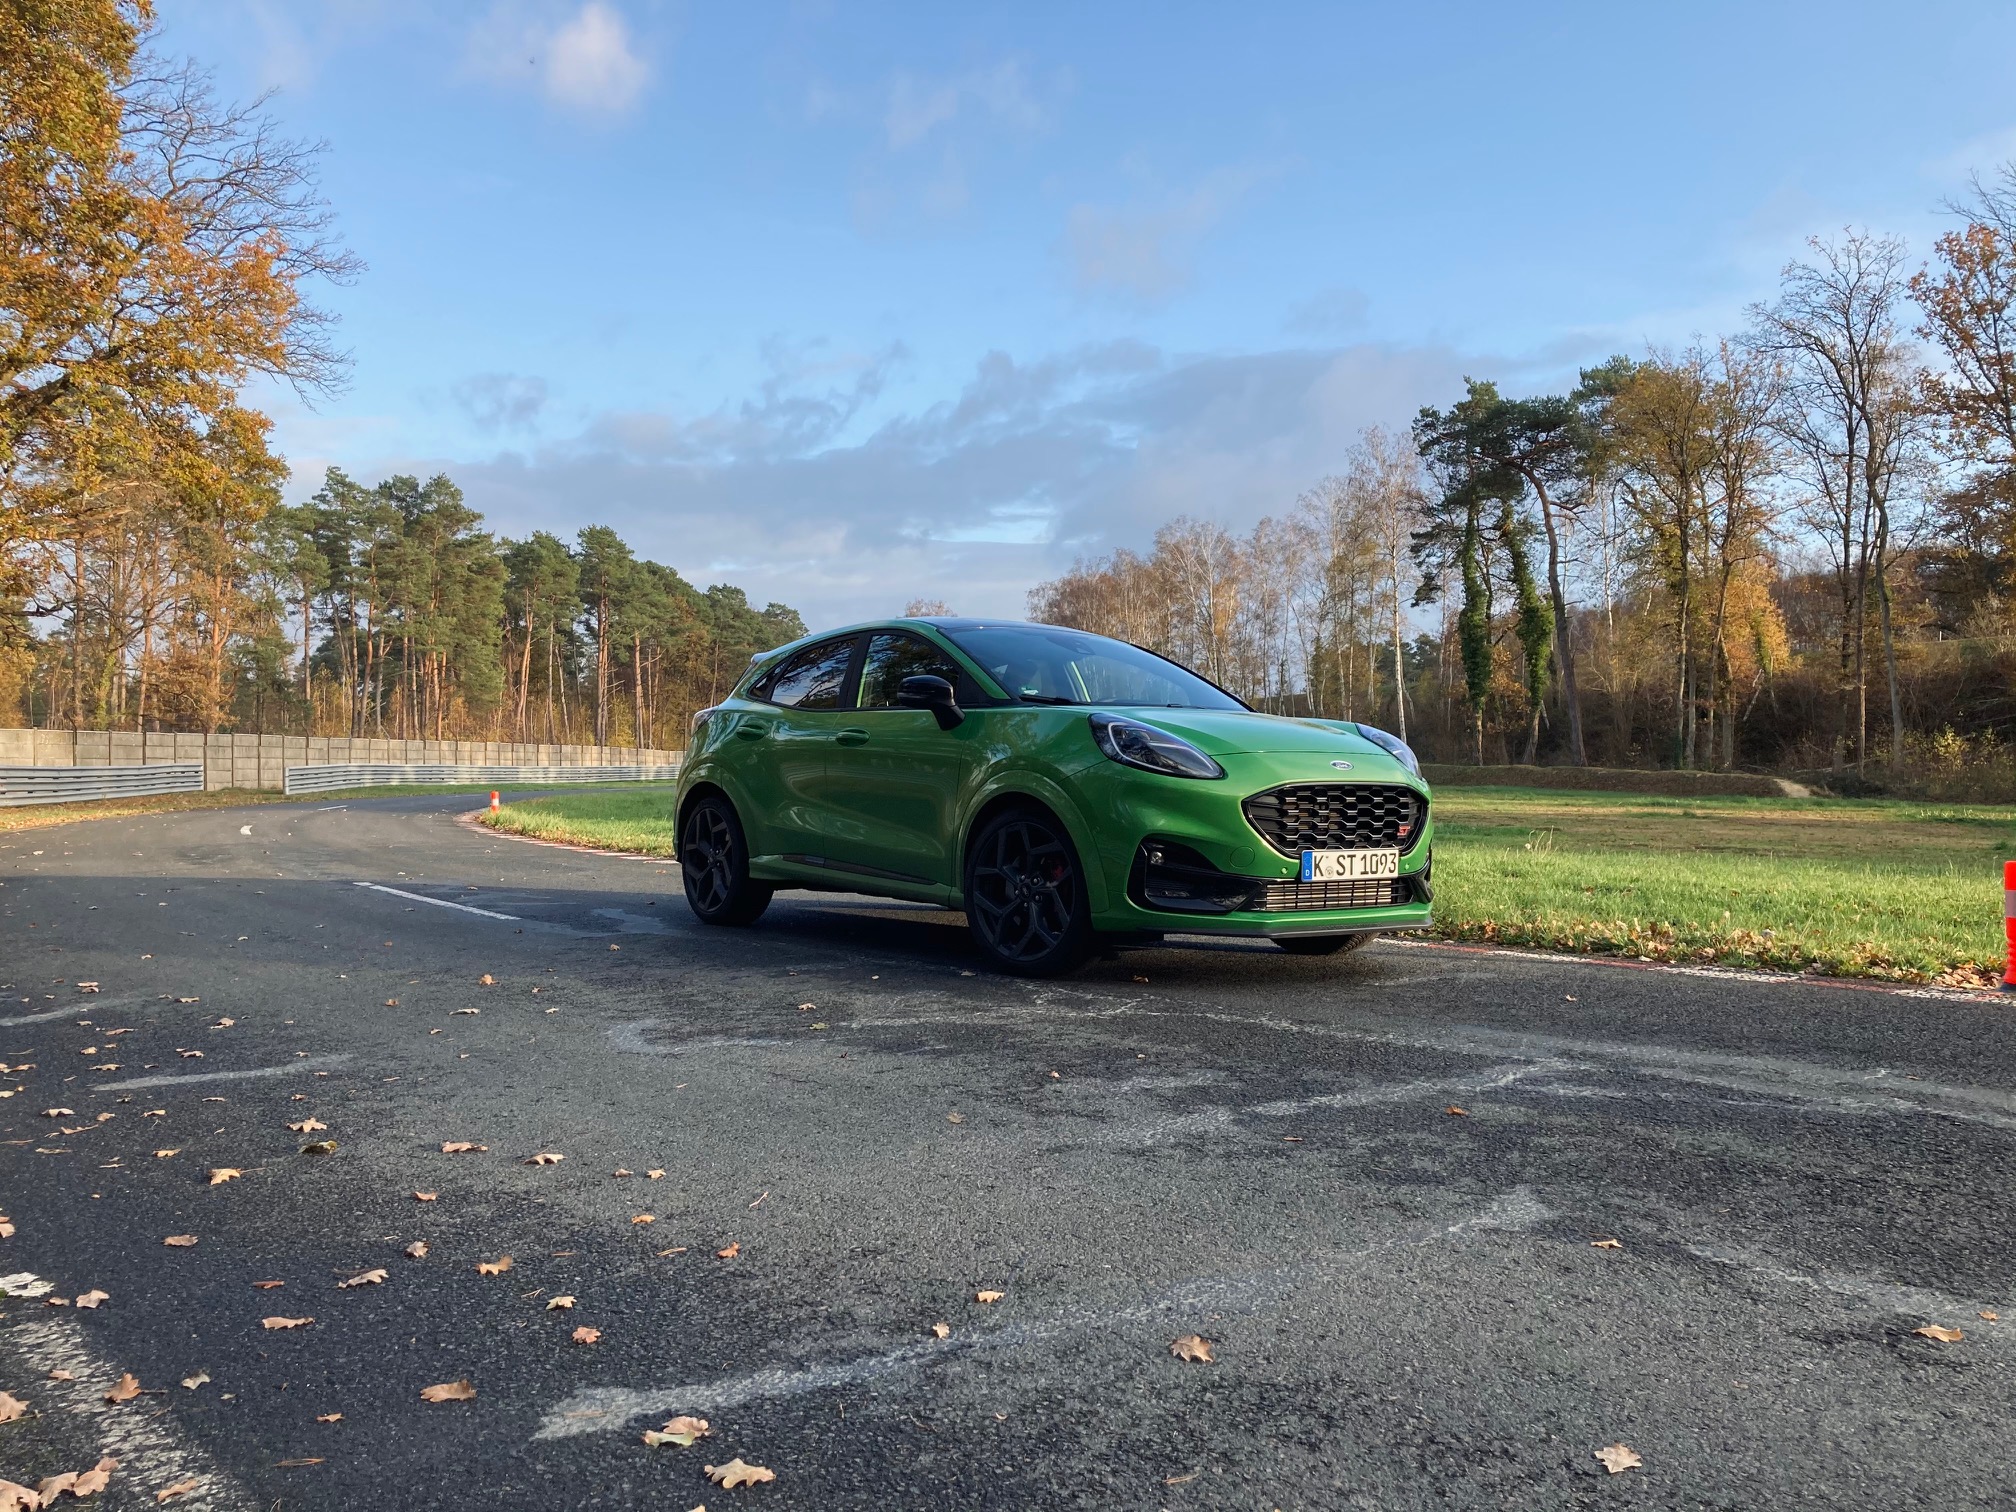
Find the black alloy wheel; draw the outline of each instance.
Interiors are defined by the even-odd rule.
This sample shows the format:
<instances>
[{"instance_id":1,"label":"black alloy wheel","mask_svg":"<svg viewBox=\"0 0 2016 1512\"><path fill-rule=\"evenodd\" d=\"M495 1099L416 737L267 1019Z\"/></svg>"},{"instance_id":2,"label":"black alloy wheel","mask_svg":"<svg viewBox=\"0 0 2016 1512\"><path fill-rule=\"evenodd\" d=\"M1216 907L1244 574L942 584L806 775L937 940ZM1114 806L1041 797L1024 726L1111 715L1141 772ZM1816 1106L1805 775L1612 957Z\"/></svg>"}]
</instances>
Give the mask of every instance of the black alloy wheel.
<instances>
[{"instance_id":1,"label":"black alloy wheel","mask_svg":"<svg viewBox=\"0 0 2016 1512\"><path fill-rule=\"evenodd\" d=\"M965 904L970 929L982 952L997 969L1019 976L1049 976L1068 971L1086 960L1094 945L1083 873L1067 834L1053 816L1031 809L1017 809L995 816L975 835L970 847L965 882Z\"/></svg>"},{"instance_id":2,"label":"black alloy wheel","mask_svg":"<svg viewBox=\"0 0 2016 1512\"><path fill-rule=\"evenodd\" d=\"M748 851L738 816L725 798L710 795L699 800L690 811L682 828L680 855L686 897L694 913L703 923L741 927L754 922L765 911L774 893L774 885L750 878L747 865Z\"/></svg>"},{"instance_id":3,"label":"black alloy wheel","mask_svg":"<svg viewBox=\"0 0 2016 1512\"><path fill-rule=\"evenodd\" d=\"M1303 956L1326 956L1351 953L1363 947L1376 936L1370 932L1363 933L1313 936L1285 936L1276 938L1275 943L1286 953Z\"/></svg>"}]
</instances>

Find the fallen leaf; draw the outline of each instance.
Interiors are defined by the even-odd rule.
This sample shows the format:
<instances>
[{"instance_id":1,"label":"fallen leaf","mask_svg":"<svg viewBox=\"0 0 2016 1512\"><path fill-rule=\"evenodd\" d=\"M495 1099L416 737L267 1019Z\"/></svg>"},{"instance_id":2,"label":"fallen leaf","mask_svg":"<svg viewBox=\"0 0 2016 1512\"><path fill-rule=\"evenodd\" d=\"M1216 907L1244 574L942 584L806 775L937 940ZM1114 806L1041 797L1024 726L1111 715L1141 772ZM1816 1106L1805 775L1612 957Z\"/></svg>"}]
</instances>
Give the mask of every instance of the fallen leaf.
<instances>
[{"instance_id":1,"label":"fallen leaf","mask_svg":"<svg viewBox=\"0 0 2016 1512\"><path fill-rule=\"evenodd\" d=\"M395 998L391 998L384 1001L384 1006L388 1007L395 1007L399 1006L399 999Z\"/></svg>"},{"instance_id":2,"label":"fallen leaf","mask_svg":"<svg viewBox=\"0 0 2016 1512\"><path fill-rule=\"evenodd\" d=\"M196 1246L199 1241L198 1236L193 1234L166 1236L163 1241L164 1246L183 1248Z\"/></svg>"},{"instance_id":3,"label":"fallen leaf","mask_svg":"<svg viewBox=\"0 0 2016 1512\"><path fill-rule=\"evenodd\" d=\"M951 1111L946 1116L946 1120L950 1123L955 1124L962 1124L965 1120L964 1115L956 1111Z\"/></svg>"},{"instance_id":4,"label":"fallen leaf","mask_svg":"<svg viewBox=\"0 0 2016 1512\"><path fill-rule=\"evenodd\" d=\"M96 1309L104 1300L109 1300L110 1294L104 1291L94 1289L76 1298L75 1307L86 1309Z\"/></svg>"},{"instance_id":5,"label":"fallen leaf","mask_svg":"<svg viewBox=\"0 0 2016 1512\"><path fill-rule=\"evenodd\" d=\"M158 1149L153 1152L154 1158L170 1158L181 1153L181 1148L170 1148L168 1149Z\"/></svg>"},{"instance_id":6,"label":"fallen leaf","mask_svg":"<svg viewBox=\"0 0 2016 1512\"><path fill-rule=\"evenodd\" d=\"M159 1109L157 1110L146 1110L139 1116L146 1117L166 1117L166 1109Z\"/></svg>"},{"instance_id":7,"label":"fallen leaf","mask_svg":"<svg viewBox=\"0 0 2016 1512\"><path fill-rule=\"evenodd\" d=\"M178 1049L177 1054L182 1058L204 1058L204 1052L192 1049Z\"/></svg>"},{"instance_id":8,"label":"fallen leaf","mask_svg":"<svg viewBox=\"0 0 2016 1512\"><path fill-rule=\"evenodd\" d=\"M301 1152L305 1155L325 1155L333 1153L339 1148L338 1142L334 1140L323 1140L309 1143L301 1147Z\"/></svg>"},{"instance_id":9,"label":"fallen leaf","mask_svg":"<svg viewBox=\"0 0 2016 1512\"><path fill-rule=\"evenodd\" d=\"M478 1262L476 1268L479 1275L492 1276L499 1275L510 1270L512 1266L512 1257L508 1254L501 1256L496 1262Z\"/></svg>"},{"instance_id":10,"label":"fallen leaf","mask_svg":"<svg viewBox=\"0 0 2016 1512\"><path fill-rule=\"evenodd\" d=\"M198 1489L201 1480L193 1477L164 1488L155 1494L157 1505L168 1501L176 1497L188 1494Z\"/></svg>"},{"instance_id":11,"label":"fallen leaf","mask_svg":"<svg viewBox=\"0 0 2016 1512\"><path fill-rule=\"evenodd\" d=\"M716 1251L717 1258L732 1259L738 1257L741 1247L738 1240L725 1247Z\"/></svg>"},{"instance_id":12,"label":"fallen leaf","mask_svg":"<svg viewBox=\"0 0 2016 1512\"><path fill-rule=\"evenodd\" d=\"M350 1289L368 1285L382 1284L387 1278L389 1272L381 1267L363 1272L337 1283L338 1289Z\"/></svg>"},{"instance_id":13,"label":"fallen leaf","mask_svg":"<svg viewBox=\"0 0 2016 1512\"><path fill-rule=\"evenodd\" d=\"M329 1126L311 1116L299 1122L291 1123L287 1126L290 1130L299 1133L306 1133L326 1130Z\"/></svg>"},{"instance_id":14,"label":"fallen leaf","mask_svg":"<svg viewBox=\"0 0 2016 1512\"><path fill-rule=\"evenodd\" d=\"M663 1169L651 1169L646 1172L647 1179L654 1180L662 1179L666 1173Z\"/></svg>"},{"instance_id":15,"label":"fallen leaf","mask_svg":"<svg viewBox=\"0 0 2016 1512\"><path fill-rule=\"evenodd\" d=\"M665 1443L672 1443L687 1448L702 1437L711 1435L711 1427L707 1419L681 1415L672 1418L659 1430L647 1431L643 1436L643 1441L648 1445L654 1446Z\"/></svg>"},{"instance_id":16,"label":"fallen leaf","mask_svg":"<svg viewBox=\"0 0 2016 1512\"><path fill-rule=\"evenodd\" d=\"M980 1290L975 1292L975 1301L981 1304L992 1304L1002 1299L1005 1295L1005 1291L993 1290Z\"/></svg>"},{"instance_id":17,"label":"fallen leaf","mask_svg":"<svg viewBox=\"0 0 2016 1512\"><path fill-rule=\"evenodd\" d=\"M211 1168L208 1172L208 1185L216 1186L241 1177L243 1173L240 1168Z\"/></svg>"},{"instance_id":18,"label":"fallen leaf","mask_svg":"<svg viewBox=\"0 0 2016 1512\"><path fill-rule=\"evenodd\" d=\"M74 1499L85 1499L105 1489L109 1482L110 1473L118 1467L119 1461L105 1456L90 1471L69 1473L46 1479L40 1483L41 1507L53 1508L58 1492L67 1491Z\"/></svg>"},{"instance_id":19,"label":"fallen leaf","mask_svg":"<svg viewBox=\"0 0 2016 1512\"><path fill-rule=\"evenodd\" d=\"M141 1388L137 1379L130 1372L123 1373L116 1385L104 1394L104 1400L111 1403L123 1403L131 1400L141 1394Z\"/></svg>"},{"instance_id":20,"label":"fallen leaf","mask_svg":"<svg viewBox=\"0 0 2016 1512\"><path fill-rule=\"evenodd\" d=\"M1617 1474L1643 1465L1642 1457L1635 1451L1619 1442L1592 1452L1610 1474Z\"/></svg>"},{"instance_id":21,"label":"fallen leaf","mask_svg":"<svg viewBox=\"0 0 2016 1512\"><path fill-rule=\"evenodd\" d=\"M619 1168L612 1173L612 1178L623 1178L632 1177L635 1173L627 1169Z\"/></svg>"},{"instance_id":22,"label":"fallen leaf","mask_svg":"<svg viewBox=\"0 0 2016 1512\"><path fill-rule=\"evenodd\" d=\"M95 981L80 981L75 984L77 990L81 993L98 993L101 985Z\"/></svg>"},{"instance_id":23,"label":"fallen leaf","mask_svg":"<svg viewBox=\"0 0 2016 1512\"><path fill-rule=\"evenodd\" d=\"M255 1288L265 1290L283 1287L286 1283L282 1280L262 1280L251 1283Z\"/></svg>"},{"instance_id":24,"label":"fallen leaf","mask_svg":"<svg viewBox=\"0 0 2016 1512\"><path fill-rule=\"evenodd\" d=\"M1469 1110L1456 1105L1451 1105L1445 1108L1445 1114L1453 1116L1469 1116Z\"/></svg>"},{"instance_id":25,"label":"fallen leaf","mask_svg":"<svg viewBox=\"0 0 2016 1512\"><path fill-rule=\"evenodd\" d=\"M186 1005L200 1003L200 997L186 996L177 996L172 1000L177 1003Z\"/></svg>"},{"instance_id":26,"label":"fallen leaf","mask_svg":"<svg viewBox=\"0 0 2016 1512\"><path fill-rule=\"evenodd\" d=\"M480 1009L471 1007L452 1010L450 1016L460 1016L467 1015L472 1016L480 1014Z\"/></svg>"},{"instance_id":27,"label":"fallen leaf","mask_svg":"<svg viewBox=\"0 0 2016 1512\"><path fill-rule=\"evenodd\" d=\"M1621 1241L1614 1238L1606 1238L1590 1242L1592 1247L1602 1249L1619 1250L1623 1248Z\"/></svg>"},{"instance_id":28,"label":"fallen leaf","mask_svg":"<svg viewBox=\"0 0 2016 1512\"><path fill-rule=\"evenodd\" d=\"M646 1224L650 1224L655 1222L655 1215L647 1213L633 1216L631 1221L633 1225Z\"/></svg>"},{"instance_id":29,"label":"fallen leaf","mask_svg":"<svg viewBox=\"0 0 2016 1512\"><path fill-rule=\"evenodd\" d=\"M211 1376L206 1372L199 1372L183 1379L180 1383L183 1388L193 1390L212 1380Z\"/></svg>"},{"instance_id":30,"label":"fallen leaf","mask_svg":"<svg viewBox=\"0 0 2016 1512\"><path fill-rule=\"evenodd\" d=\"M27 1401L16 1398L4 1391L0 1391L0 1423L10 1422L22 1416L28 1409L29 1405Z\"/></svg>"},{"instance_id":31,"label":"fallen leaf","mask_svg":"<svg viewBox=\"0 0 2016 1512\"><path fill-rule=\"evenodd\" d=\"M228 1017L220 1017L220 1019L210 1027L214 1029L218 1029L231 1027L235 1025L235 1019Z\"/></svg>"},{"instance_id":32,"label":"fallen leaf","mask_svg":"<svg viewBox=\"0 0 2016 1512\"><path fill-rule=\"evenodd\" d=\"M45 1298L45 1306L56 1307L66 1307L70 1305L68 1299L57 1296L50 1296Z\"/></svg>"},{"instance_id":33,"label":"fallen leaf","mask_svg":"<svg viewBox=\"0 0 2016 1512\"><path fill-rule=\"evenodd\" d=\"M270 1316L262 1319L262 1327L269 1331L287 1330L307 1326L315 1322L312 1317L291 1318L280 1316Z\"/></svg>"},{"instance_id":34,"label":"fallen leaf","mask_svg":"<svg viewBox=\"0 0 2016 1512\"><path fill-rule=\"evenodd\" d=\"M415 1191L412 1195L414 1200L425 1203L431 1203L437 1200L438 1194L433 1192L425 1192Z\"/></svg>"},{"instance_id":35,"label":"fallen leaf","mask_svg":"<svg viewBox=\"0 0 2016 1512\"><path fill-rule=\"evenodd\" d=\"M285 1468L294 1468L318 1465L324 1462L323 1457L302 1457L286 1459L276 1462L276 1467Z\"/></svg>"},{"instance_id":36,"label":"fallen leaf","mask_svg":"<svg viewBox=\"0 0 2016 1512\"><path fill-rule=\"evenodd\" d=\"M39 1492L0 1477L0 1512L37 1512L43 1505Z\"/></svg>"},{"instance_id":37,"label":"fallen leaf","mask_svg":"<svg viewBox=\"0 0 2016 1512\"><path fill-rule=\"evenodd\" d=\"M58 1368L48 1371L46 1378L51 1381L74 1381L76 1377L73 1373L65 1369Z\"/></svg>"},{"instance_id":38,"label":"fallen leaf","mask_svg":"<svg viewBox=\"0 0 2016 1512\"><path fill-rule=\"evenodd\" d=\"M495 985L495 979L491 974L485 973L479 977L478 984L485 986Z\"/></svg>"},{"instance_id":39,"label":"fallen leaf","mask_svg":"<svg viewBox=\"0 0 2016 1512\"><path fill-rule=\"evenodd\" d=\"M341 1421L343 1418L341 1411L329 1414L316 1416L315 1421L322 1423L333 1423Z\"/></svg>"},{"instance_id":40,"label":"fallen leaf","mask_svg":"<svg viewBox=\"0 0 2016 1512\"><path fill-rule=\"evenodd\" d=\"M438 1384L424 1388L420 1391L421 1400L432 1403L474 1400L476 1393L473 1384L465 1378L454 1382Z\"/></svg>"},{"instance_id":41,"label":"fallen leaf","mask_svg":"<svg viewBox=\"0 0 2016 1512\"><path fill-rule=\"evenodd\" d=\"M563 1154L555 1152L540 1152L524 1161L525 1165L542 1166L549 1166L558 1164L565 1158Z\"/></svg>"},{"instance_id":42,"label":"fallen leaf","mask_svg":"<svg viewBox=\"0 0 2016 1512\"><path fill-rule=\"evenodd\" d=\"M1938 1325L1925 1325L1912 1330L1913 1334L1944 1343L1960 1342L1964 1337L1962 1330L1943 1327Z\"/></svg>"},{"instance_id":43,"label":"fallen leaf","mask_svg":"<svg viewBox=\"0 0 2016 1512\"><path fill-rule=\"evenodd\" d=\"M1978 1312L1978 1316L1984 1320L1992 1322L1999 1321L1999 1313L1992 1309L1986 1309Z\"/></svg>"},{"instance_id":44,"label":"fallen leaf","mask_svg":"<svg viewBox=\"0 0 2016 1512\"><path fill-rule=\"evenodd\" d=\"M951 1330L949 1324L943 1321L932 1324L930 1331L941 1340L949 1337Z\"/></svg>"},{"instance_id":45,"label":"fallen leaf","mask_svg":"<svg viewBox=\"0 0 2016 1512\"><path fill-rule=\"evenodd\" d=\"M43 1110L42 1116L53 1119L76 1116L74 1109L57 1107Z\"/></svg>"},{"instance_id":46,"label":"fallen leaf","mask_svg":"<svg viewBox=\"0 0 2016 1512\"><path fill-rule=\"evenodd\" d=\"M676 1246L656 1252L659 1257L664 1257L686 1253L689 1247L683 1246Z\"/></svg>"},{"instance_id":47,"label":"fallen leaf","mask_svg":"<svg viewBox=\"0 0 2016 1512\"><path fill-rule=\"evenodd\" d=\"M621 951L621 945L611 943L607 948L612 952Z\"/></svg>"},{"instance_id":48,"label":"fallen leaf","mask_svg":"<svg viewBox=\"0 0 2016 1512\"><path fill-rule=\"evenodd\" d=\"M589 1326L579 1326L572 1331L571 1338L573 1343L587 1345L597 1342L601 1336L600 1330Z\"/></svg>"},{"instance_id":49,"label":"fallen leaf","mask_svg":"<svg viewBox=\"0 0 2016 1512\"><path fill-rule=\"evenodd\" d=\"M482 1144L468 1141L448 1141L441 1144L441 1153L478 1153L487 1152L488 1147Z\"/></svg>"},{"instance_id":50,"label":"fallen leaf","mask_svg":"<svg viewBox=\"0 0 2016 1512\"><path fill-rule=\"evenodd\" d=\"M1211 1342L1197 1335L1189 1335L1173 1341L1169 1347L1172 1355L1181 1360L1208 1363L1214 1362Z\"/></svg>"},{"instance_id":51,"label":"fallen leaf","mask_svg":"<svg viewBox=\"0 0 2016 1512\"><path fill-rule=\"evenodd\" d=\"M426 1241L420 1240L408 1245L404 1251L408 1257L416 1259L424 1259L429 1252L429 1247Z\"/></svg>"},{"instance_id":52,"label":"fallen leaf","mask_svg":"<svg viewBox=\"0 0 2016 1512\"><path fill-rule=\"evenodd\" d=\"M572 1295L557 1295L549 1300L546 1306L546 1310L570 1310L575 1306L576 1298Z\"/></svg>"},{"instance_id":53,"label":"fallen leaf","mask_svg":"<svg viewBox=\"0 0 2016 1512\"><path fill-rule=\"evenodd\" d=\"M776 1477L774 1472L764 1467L748 1464L738 1457L720 1466L709 1465L704 1467L706 1475L711 1480L727 1489L733 1489L741 1486L774 1481Z\"/></svg>"}]
</instances>

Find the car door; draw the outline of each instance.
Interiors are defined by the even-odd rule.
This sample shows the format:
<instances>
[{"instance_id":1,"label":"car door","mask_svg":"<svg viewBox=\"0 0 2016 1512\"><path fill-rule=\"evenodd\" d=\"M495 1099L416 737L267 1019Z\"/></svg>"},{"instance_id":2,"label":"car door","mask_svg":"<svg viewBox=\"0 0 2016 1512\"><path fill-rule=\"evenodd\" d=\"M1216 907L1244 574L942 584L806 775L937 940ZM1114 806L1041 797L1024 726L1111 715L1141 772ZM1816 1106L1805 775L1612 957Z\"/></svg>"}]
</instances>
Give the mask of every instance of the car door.
<instances>
[{"instance_id":1,"label":"car door","mask_svg":"<svg viewBox=\"0 0 2016 1512\"><path fill-rule=\"evenodd\" d=\"M904 677L934 674L952 683L963 707L974 708L985 702L985 694L949 653L917 635L900 631L875 631L867 636L854 710L846 715L831 752L825 782L832 824L827 851L832 861L885 879L956 886L957 837L955 833L961 793L980 747L985 719L970 716L952 730L941 729L931 711L896 707L897 694Z\"/></svg>"},{"instance_id":2,"label":"car door","mask_svg":"<svg viewBox=\"0 0 2016 1512\"><path fill-rule=\"evenodd\" d=\"M843 723L850 717L844 703L861 637L847 636L819 642L793 654L751 690L753 697L769 706L741 713L732 737L746 748L734 764L746 805L751 811L741 815L754 856L823 855L831 825L825 781L828 758Z\"/></svg>"}]
</instances>

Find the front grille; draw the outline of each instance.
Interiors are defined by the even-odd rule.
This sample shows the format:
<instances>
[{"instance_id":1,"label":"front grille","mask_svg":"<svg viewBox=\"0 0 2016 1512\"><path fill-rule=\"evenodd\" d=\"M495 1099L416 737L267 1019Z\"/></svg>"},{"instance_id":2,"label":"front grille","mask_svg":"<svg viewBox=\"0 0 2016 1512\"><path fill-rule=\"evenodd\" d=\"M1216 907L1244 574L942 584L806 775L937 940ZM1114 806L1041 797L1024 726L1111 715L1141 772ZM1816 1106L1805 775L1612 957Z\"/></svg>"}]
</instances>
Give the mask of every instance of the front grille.
<instances>
[{"instance_id":1,"label":"front grille","mask_svg":"<svg viewBox=\"0 0 2016 1512\"><path fill-rule=\"evenodd\" d=\"M1242 808L1251 826L1281 854L1298 857L1303 850L1409 849L1421 835L1426 815L1426 801L1408 787L1390 784L1313 783L1284 786L1246 798Z\"/></svg>"},{"instance_id":2,"label":"front grille","mask_svg":"<svg viewBox=\"0 0 2016 1512\"><path fill-rule=\"evenodd\" d=\"M1264 886L1257 904L1257 911L1307 911L1390 906L1411 901L1411 887L1405 877L1343 881L1304 882L1294 881L1270 882Z\"/></svg>"}]
</instances>

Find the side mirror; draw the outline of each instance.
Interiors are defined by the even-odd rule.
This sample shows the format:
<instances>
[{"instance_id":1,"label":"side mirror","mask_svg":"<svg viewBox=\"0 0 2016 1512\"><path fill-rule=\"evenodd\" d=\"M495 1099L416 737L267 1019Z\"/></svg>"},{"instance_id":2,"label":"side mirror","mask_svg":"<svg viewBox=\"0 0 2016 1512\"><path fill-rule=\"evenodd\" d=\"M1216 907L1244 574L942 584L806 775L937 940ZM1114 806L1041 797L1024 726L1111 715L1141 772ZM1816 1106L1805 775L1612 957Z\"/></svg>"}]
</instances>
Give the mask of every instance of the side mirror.
<instances>
[{"instance_id":1,"label":"side mirror","mask_svg":"<svg viewBox=\"0 0 2016 1512\"><path fill-rule=\"evenodd\" d=\"M942 730L952 729L963 721L964 715L957 702L953 686L946 679L933 675L912 675L904 678L899 687L896 701L899 707L910 709L929 709Z\"/></svg>"}]
</instances>

